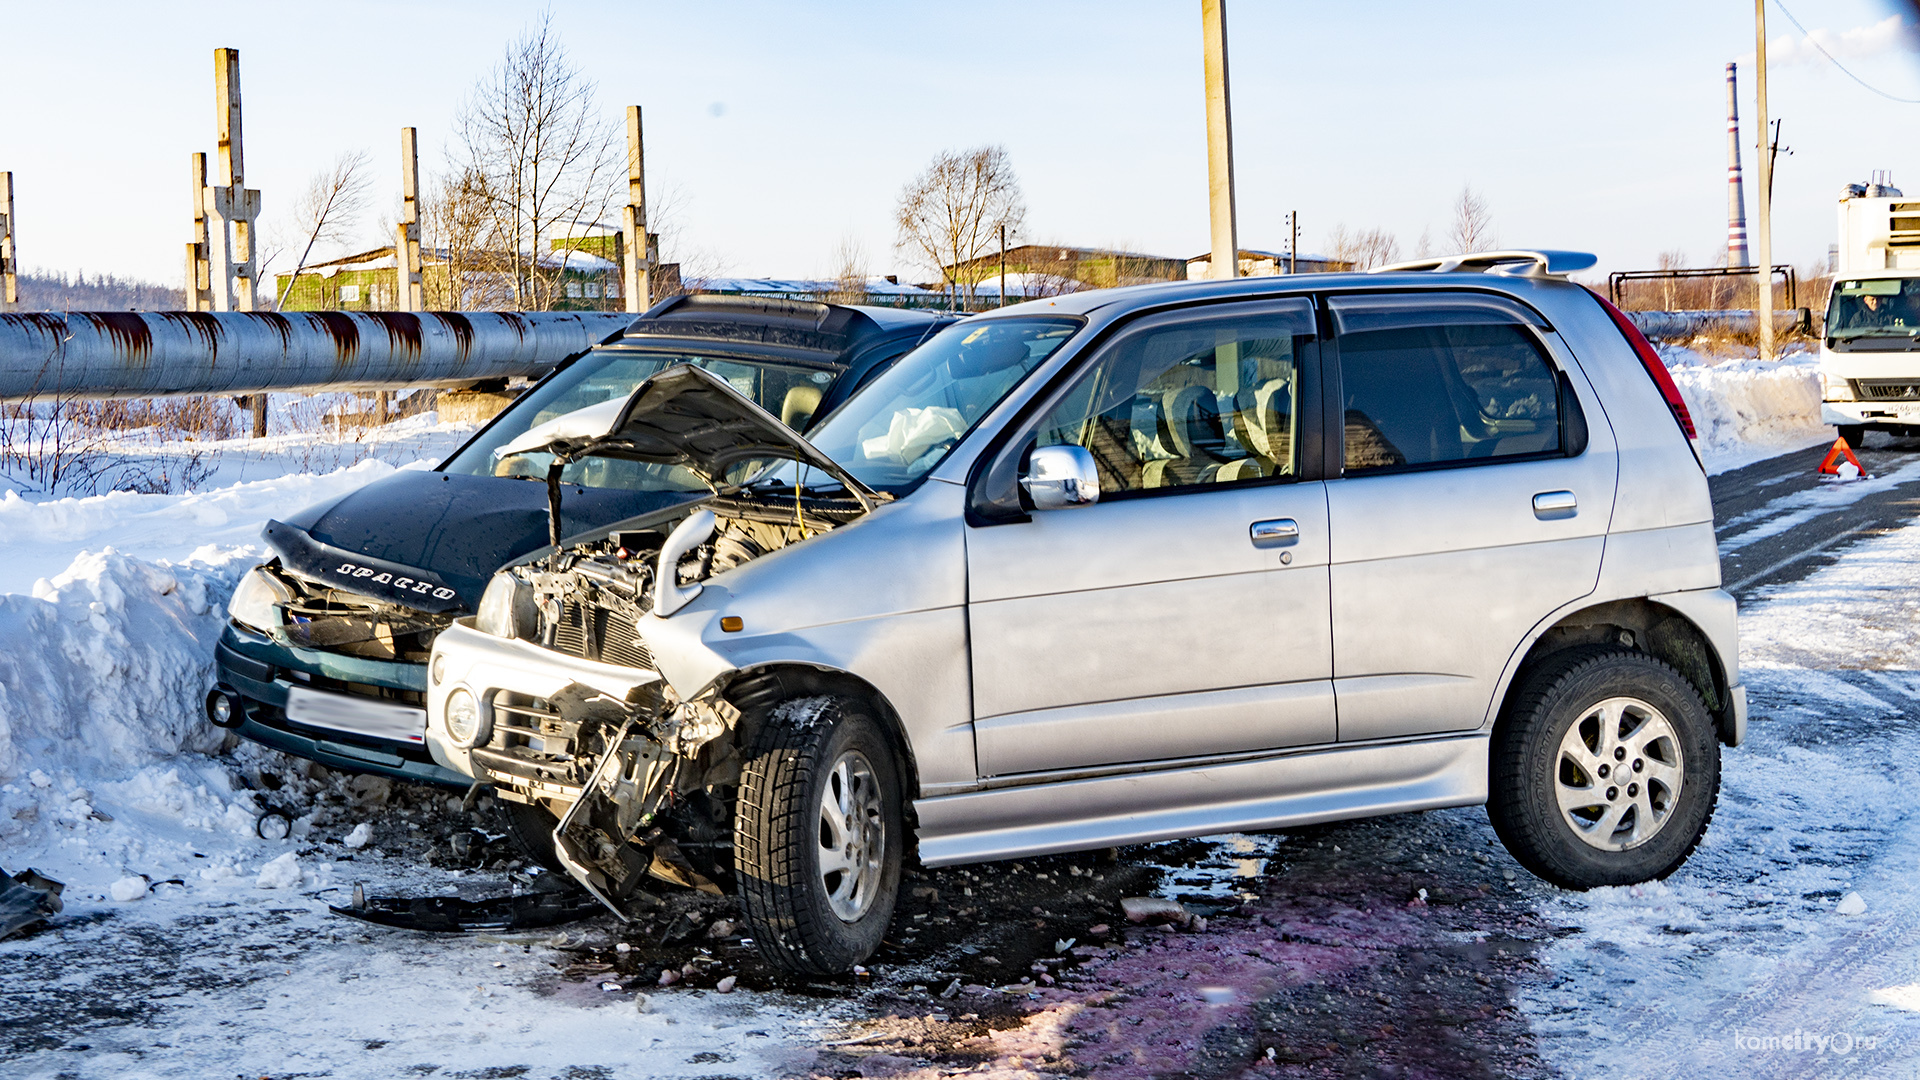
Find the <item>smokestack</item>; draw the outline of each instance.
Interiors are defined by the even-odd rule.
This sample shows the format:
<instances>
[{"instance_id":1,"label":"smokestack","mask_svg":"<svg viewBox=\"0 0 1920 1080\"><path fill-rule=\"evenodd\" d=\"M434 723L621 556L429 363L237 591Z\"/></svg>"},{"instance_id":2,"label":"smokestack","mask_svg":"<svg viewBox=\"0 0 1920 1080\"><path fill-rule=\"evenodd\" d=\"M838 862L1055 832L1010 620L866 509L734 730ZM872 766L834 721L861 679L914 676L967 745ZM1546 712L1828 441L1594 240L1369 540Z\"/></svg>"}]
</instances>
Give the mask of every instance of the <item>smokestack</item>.
<instances>
[{"instance_id":1,"label":"smokestack","mask_svg":"<svg viewBox=\"0 0 1920 1080\"><path fill-rule=\"evenodd\" d=\"M1728 265L1734 267L1751 265L1747 239L1742 171L1740 161L1739 128L1737 110L1736 64L1729 62L1726 66L1728 153Z\"/></svg>"}]
</instances>

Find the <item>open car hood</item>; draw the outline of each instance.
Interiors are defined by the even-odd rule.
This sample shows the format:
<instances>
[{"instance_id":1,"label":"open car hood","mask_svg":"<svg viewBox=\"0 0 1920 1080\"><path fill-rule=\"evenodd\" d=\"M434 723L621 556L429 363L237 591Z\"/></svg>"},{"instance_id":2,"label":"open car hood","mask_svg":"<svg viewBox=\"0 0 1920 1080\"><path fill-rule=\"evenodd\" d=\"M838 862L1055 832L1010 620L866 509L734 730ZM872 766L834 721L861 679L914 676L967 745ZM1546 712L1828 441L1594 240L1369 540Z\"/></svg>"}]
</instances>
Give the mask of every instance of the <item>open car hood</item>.
<instances>
[{"instance_id":1,"label":"open car hood","mask_svg":"<svg viewBox=\"0 0 1920 1080\"><path fill-rule=\"evenodd\" d=\"M679 364L658 373L641 383L628 398L600 403L537 425L501 447L495 454L547 452L568 460L598 455L689 468L717 492L736 485L726 480L727 469L744 461L773 458L793 460L822 470L841 482L862 505L872 506L876 493L786 425L723 380L703 369Z\"/></svg>"}]
</instances>

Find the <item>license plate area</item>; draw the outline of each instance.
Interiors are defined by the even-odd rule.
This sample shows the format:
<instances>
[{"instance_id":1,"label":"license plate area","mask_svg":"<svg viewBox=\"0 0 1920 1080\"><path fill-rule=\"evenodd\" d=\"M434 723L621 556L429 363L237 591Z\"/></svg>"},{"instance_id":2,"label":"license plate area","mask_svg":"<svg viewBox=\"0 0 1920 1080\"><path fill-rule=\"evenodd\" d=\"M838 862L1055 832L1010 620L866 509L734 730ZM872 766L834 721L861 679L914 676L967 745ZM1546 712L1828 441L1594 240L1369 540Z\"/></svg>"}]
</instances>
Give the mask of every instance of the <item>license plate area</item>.
<instances>
[{"instance_id":1,"label":"license plate area","mask_svg":"<svg viewBox=\"0 0 1920 1080\"><path fill-rule=\"evenodd\" d=\"M424 744L425 709L342 694L325 693L298 686L287 686L286 716L290 721L304 725L415 744Z\"/></svg>"}]
</instances>

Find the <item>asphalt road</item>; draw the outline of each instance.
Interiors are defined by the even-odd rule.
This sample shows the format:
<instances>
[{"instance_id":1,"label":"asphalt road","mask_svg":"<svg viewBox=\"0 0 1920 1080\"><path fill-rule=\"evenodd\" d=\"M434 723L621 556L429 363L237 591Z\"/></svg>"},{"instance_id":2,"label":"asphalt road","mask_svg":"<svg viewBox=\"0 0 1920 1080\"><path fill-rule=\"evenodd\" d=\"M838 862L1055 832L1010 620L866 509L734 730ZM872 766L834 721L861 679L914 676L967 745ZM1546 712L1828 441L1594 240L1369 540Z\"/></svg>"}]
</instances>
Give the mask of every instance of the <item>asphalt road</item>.
<instances>
[{"instance_id":1,"label":"asphalt road","mask_svg":"<svg viewBox=\"0 0 1920 1080\"><path fill-rule=\"evenodd\" d=\"M1711 486L1725 587L1743 602L1765 587L1803 578L1835 560L1844 549L1860 540L1901 527L1920 514L1920 440L1895 440L1879 434L1868 436L1869 447L1857 452L1868 477L1847 485L1815 471L1828 449L1824 446L1782 455L1712 477Z\"/></svg>"}]
</instances>

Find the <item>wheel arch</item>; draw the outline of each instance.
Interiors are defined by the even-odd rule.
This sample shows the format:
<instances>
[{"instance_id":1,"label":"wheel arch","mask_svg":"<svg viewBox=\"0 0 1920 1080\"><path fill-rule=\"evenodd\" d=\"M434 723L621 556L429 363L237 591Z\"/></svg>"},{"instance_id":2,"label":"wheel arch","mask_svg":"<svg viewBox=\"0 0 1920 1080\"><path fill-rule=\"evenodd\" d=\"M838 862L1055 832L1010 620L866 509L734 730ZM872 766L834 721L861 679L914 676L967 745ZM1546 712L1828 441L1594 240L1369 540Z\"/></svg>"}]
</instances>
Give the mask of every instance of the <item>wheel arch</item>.
<instances>
[{"instance_id":1,"label":"wheel arch","mask_svg":"<svg viewBox=\"0 0 1920 1080\"><path fill-rule=\"evenodd\" d=\"M825 666L787 661L767 663L733 671L720 681L720 695L742 712L742 726L761 721L778 702L800 697L831 695L855 699L868 705L888 737L902 781L902 806L909 819L920 787L918 766L902 718L884 693L868 681L846 670ZM744 730L735 735L743 745L749 741L750 732ZM910 819L907 836L911 839L915 831Z\"/></svg>"},{"instance_id":2,"label":"wheel arch","mask_svg":"<svg viewBox=\"0 0 1920 1080\"><path fill-rule=\"evenodd\" d=\"M1707 633L1692 618L1675 608L1643 596L1595 603L1563 615L1540 632L1511 666L1496 703L1493 723L1498 726L1516 695L1523 691L1528 675L1547 659L1570 649L1595 645L1622 647L1652 655L1675 668L1700 694L1714 722L1720 741L1729 746L1737 745L1739 736L1729 676Z\"/></svg>"}]
</instances>

